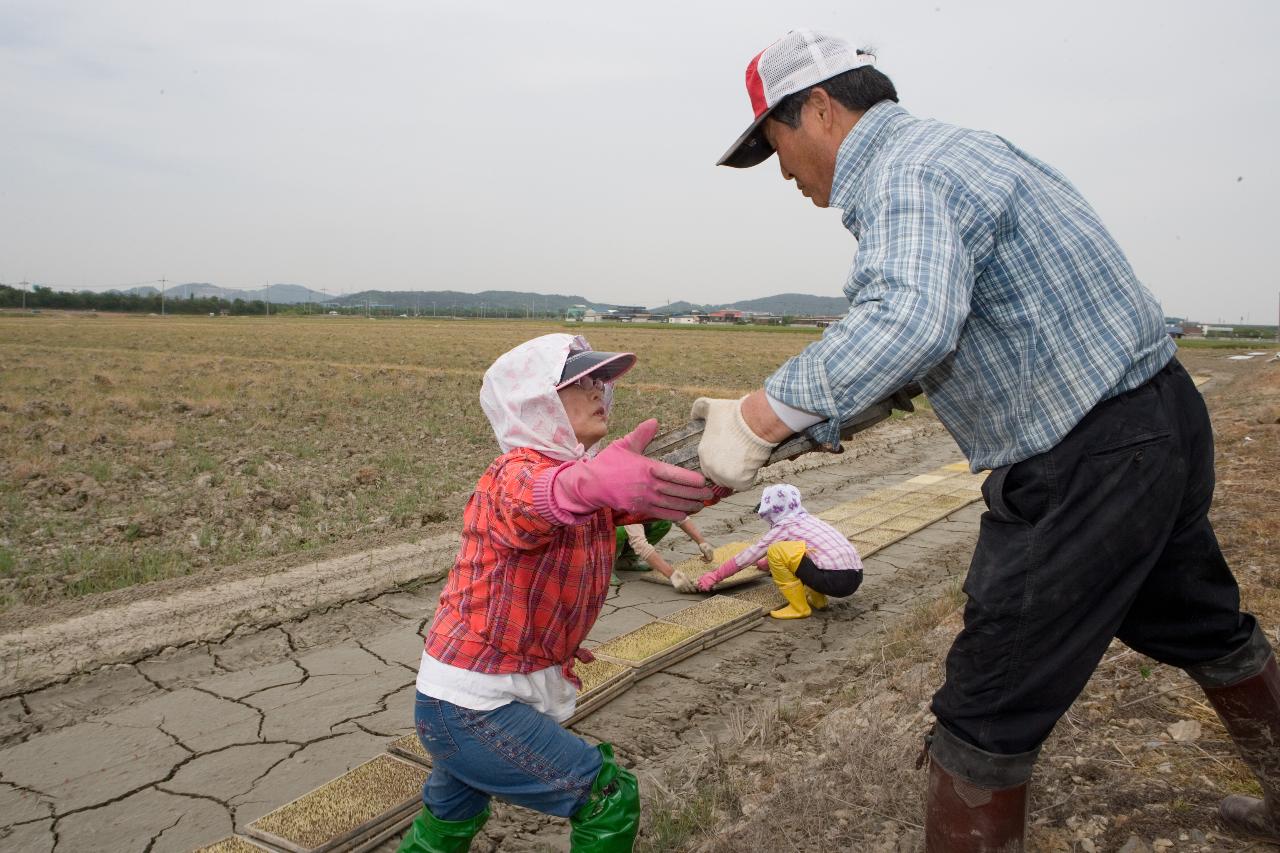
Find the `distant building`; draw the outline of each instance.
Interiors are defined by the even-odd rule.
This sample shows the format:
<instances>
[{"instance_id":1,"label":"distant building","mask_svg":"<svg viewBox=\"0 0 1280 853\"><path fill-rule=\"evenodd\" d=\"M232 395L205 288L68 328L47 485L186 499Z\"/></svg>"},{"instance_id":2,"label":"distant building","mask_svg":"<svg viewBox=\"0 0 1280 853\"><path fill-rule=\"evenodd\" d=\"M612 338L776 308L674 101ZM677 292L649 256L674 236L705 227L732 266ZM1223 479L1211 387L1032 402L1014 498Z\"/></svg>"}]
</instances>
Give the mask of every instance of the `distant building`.
<instances>
[{"instance_id":1,"label":"distant building","mask_svg":"<svg viewBox=\"0 0 1280 853\"><path fill-rule=\"evenodd\" d=\"M1184 328L1181 324L1173 323L1166 323L1166 332L1171 338L1179 339L1183 337L1184 333Z\"/></svg>"},{"instance_id":2,"label":"distant building","mask_svg":"<svg viewBox=\"0 0 1280 853\"><path fill-rule=\"evenodd\" d=\"M743 319L744 312L739 310L731 309L723 309L714 311L707 315L708 322L719 323L735 323Z\"/></svg>"},{"instance_id":3,"label":"distant building","mask_svg":"<svg viewBox=\"0 0 1280 853\"><path fill-rule=\"evenodd\" d=\"M672 324L683 324L696 325L703 321L701 318L692 314L678 314L669 316L668 322Z\"/></svg>"},{"instance_id":4,"label":"distant building","mask_svg":"<svg viewBox=\"0 0 1280 853\"><path fill-rule=\"evenodd\" d=\"M566 320L575 321L582 321L586 313L590 310L584 305L574 305L566 309L565 314Z\"/></svg>"},{"instance_id":5,"label":"distant building","mask_svg":"<svg viewBox=\"0 0 1280 853\"><path fill-rule=\"evenodd\" d=\"M1230 326L1223 326L1204 324L1203 329L1205 337L1230 337L1234 335L1235 331L1234 327Z\"/></svg>"},{"instance_id":6,"label":"distant building","mask_svg":"<svg viewBox=\"0 0 1280 853\"><path fill-rule=\"evenodd\" d=\"M589 308L584 311L579 319L585 323L596 323L600 322L604 315L594 310Z\"/></svg>"}]
</instances>

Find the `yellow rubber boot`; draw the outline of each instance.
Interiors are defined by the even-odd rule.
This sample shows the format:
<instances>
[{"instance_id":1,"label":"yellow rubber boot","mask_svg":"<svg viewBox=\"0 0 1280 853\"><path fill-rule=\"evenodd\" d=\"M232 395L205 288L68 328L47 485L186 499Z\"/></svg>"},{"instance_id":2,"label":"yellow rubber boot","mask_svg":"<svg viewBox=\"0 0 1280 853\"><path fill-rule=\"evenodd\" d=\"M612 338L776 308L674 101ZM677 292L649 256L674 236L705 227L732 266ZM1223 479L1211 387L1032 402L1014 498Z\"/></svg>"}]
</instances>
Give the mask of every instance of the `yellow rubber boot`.
<instances>
[{"instance_id":1,"label":"yellow rubber boot","mask_svg":"<svg viewBox=\"0 0 1280 853\"><path fill-rule=\"evenodd\" d=\"M802 582L797 581L792 583L778 584L778 588L788 602L787 606L770 612L770 616L776 619L795 619L808 618L811 614L811 609L806 599Z\"/></svg>"},{"instance_id":2,"label":"yellow rubber boot","mask_svg":"<svg viewBox=\"0 0 1280 853\"><path fill-rule=\"evenodd\" d=\"M806 550L804 542L788 541L775 543L769 547L767 554L771 575L780 592L788 602L787 606L771 612L771 617L779 619L791 619L806 618L811 615L811 609L806 597L803 583L796 577L795 572Z\"/></svg>"},{"instance_id":3,"label":"yellow rubber boot","mask_svg":"<svg viewBox=\"0 0 1280 853\"><path fill-rule=\"evenodd\" d=\"M826 595L818 592L809 587L805 586L804 589L807 600L811 608L817 610L825 610L828 605L828 600Z\"/></svg>"}]
</instances>

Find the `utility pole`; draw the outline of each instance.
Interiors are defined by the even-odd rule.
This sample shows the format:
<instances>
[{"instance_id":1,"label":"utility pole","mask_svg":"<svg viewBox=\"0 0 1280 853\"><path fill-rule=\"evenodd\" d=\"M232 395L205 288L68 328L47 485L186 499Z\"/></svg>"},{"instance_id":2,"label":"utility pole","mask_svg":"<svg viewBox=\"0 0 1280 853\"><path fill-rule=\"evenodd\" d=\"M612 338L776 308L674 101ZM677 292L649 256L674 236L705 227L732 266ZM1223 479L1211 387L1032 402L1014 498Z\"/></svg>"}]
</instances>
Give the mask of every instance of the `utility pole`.
<instances>
[{"instance_id":1,"label":"utility pole","mask_svg":"<svg viewBox=\"0 0 1280 853\"><path fill-rule=\"evenodd\" d=\"M162 284L161 295L161 317L165 316L165 297L167 280L163 275L160 283Z\"/></svg>"},{"instance_id":2,"label":"utility pole","mask_svg":"<svg viewBox=\"0 0 1280 853\"><path fill-rule=\"evenodd\" d=\"M29 282L24 280L20 283L22 288L22 309L25 313L26 308L25 303L25 299Z\"/></svg>"},{"instance_id":3,"label":"utility pole","mask_svg":"<svg viewBox=\"0 0 1280 853\"><path fill-rule=\"evenodd\" d=\"M264 286L264 300L266 317L270 317L269 289L270 285L268 281Z\"/></svg>"}]
</instances>

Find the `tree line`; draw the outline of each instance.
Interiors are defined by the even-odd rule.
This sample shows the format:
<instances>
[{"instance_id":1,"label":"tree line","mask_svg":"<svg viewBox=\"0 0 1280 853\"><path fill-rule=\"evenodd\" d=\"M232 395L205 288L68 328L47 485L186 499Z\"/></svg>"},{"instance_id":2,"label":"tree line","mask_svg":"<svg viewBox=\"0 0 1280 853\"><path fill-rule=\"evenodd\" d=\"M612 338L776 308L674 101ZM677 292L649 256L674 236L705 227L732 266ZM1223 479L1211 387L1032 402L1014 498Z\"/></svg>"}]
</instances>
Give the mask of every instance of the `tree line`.
<instances>
[{"instance_id":1,"label":"tree line","mask_svg":"<svg viewBox=\"0 0 1280 853\"><path fill-rule=\"evenodd\" d=\"M0 284L0 307L38 309L90 310L116 312L157 313L188 314L220 313L225 310L234 315L260 315L268 313L268 303L262 300L225 299L216 297L165 298L163 302L160 294L129 294L113 291L99 293L90 291L58 291L46 286L36 285L28 292L12 286ZM303 313L296 305L279 306L272 304L269 309L271 313Z\"/></svg>"}]
</instances>

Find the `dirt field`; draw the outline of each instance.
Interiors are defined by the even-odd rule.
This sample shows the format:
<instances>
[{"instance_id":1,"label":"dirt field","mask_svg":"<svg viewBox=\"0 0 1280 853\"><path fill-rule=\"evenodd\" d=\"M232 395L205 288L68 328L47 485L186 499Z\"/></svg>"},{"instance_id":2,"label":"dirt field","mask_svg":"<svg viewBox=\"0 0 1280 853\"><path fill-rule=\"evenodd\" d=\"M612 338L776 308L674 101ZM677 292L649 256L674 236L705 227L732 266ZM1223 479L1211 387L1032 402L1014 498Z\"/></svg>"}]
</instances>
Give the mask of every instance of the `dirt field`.
<instances>
[{"instance_id":1,"label":"dirt field","mask_svg":"<svg viewBox=\"0 0 1280 853\"><path fill-rule=\"evenodd\" d=\"M493 453L477 411L458 411L488 360L468 350L479 327L492 354L543 328L517 323L392 325L350 320L329 327L318 344L315 321L251 321L222 327L193 320L185 330L160 329L144 317L93 328L90 320L61 318L57 327L0 320L3 350L4 535L11 597L81 593L49 566L17 574L17 544L60 543L61 530L99 530L82 520L109 517L131 501L169 523L155 536L82 547L131 549L168 543L180 553L188 502L202 525L222 506L221 524L277 524L301 511L242 502L254 487L307 484L329 502L319 516L345 519L341 537L247 562L257 572L328 549L357 549L424 534L420 526L363 527L345 494L388 500L429 480L446 521L424 523L445 530L473 472L448 489L433 441L449 437L473 456L464 465L483 466ZM932 546L908 544L851 602L801 623L769 624L768 642L746 635L642 683L586 725L586 733L613 741L644 781L642 849L647 851L767 849L911 851L921 849L924 773L913 769L947 646L959 627L960 587L977 522L946 521ZM1217 800L1230 791L1257 791L1194 685L1181 674L1116 646L1043 750L1032 787L1032 850L1235 851L1253 848L1222 833L1213 815ZM1242 584L1244 600L1276 641L1280 617L1276 535L1280 528L1280 363L1228 361L1226 351L1184 349L1180 357L1195 374L1211 377L1204 389L1217 429L1219 486L1213 516L1226 553ZM188 677L239 677L230 647L251 646L267 658L313 652L344 637L355 643L387 614L376 605L354 604L266 630L247 623L221 646L191 645L127 666L106 667L4 702L14 741L62 730L182 688ZM592 329L592 341L603 348L634 348L647 358L635 377L647 398L621 393L618 424L634 422L641 407L680 420L697 392L738 393L809 339L807 335ZM862 476L934 467L956 453L935 422L924 419L899 423L898 438L855 461ZM506 810L478 851L561 849L563 823ZM81 473L99 459L136 474L69 510L30 484ZM175 446L152 452L135 448L130 429L171 428ZM434 587L391 594L417 622L429 612ZM388 468L372 483L358 484L360 468L379 465L391 449L406 455L406 470ZM87 609L138 593L124 589L63 601L61 607ZM210 568L146 587L204 583L241 570ZM18 604L0 618L14 622L54 608ZM360 756L391 734L365 724ZM692 346L726 354L688 367ZM267 447L261 462L231 465L247 449ZM414 418L423 437L406 443L401 423ZM13 478L22 464L47 466L38 477ZM213 456L215 465L196 474L196 450ZM49 429L33 439L14 437L36 423ZM439 353L431 364L413 358L415 349ZM61 350L47 347L48 332L60 329ZM196 485L208 472L224 476L218 485ZM125 413L111 410L115 398L134 403ZM317 448L313 456L295 452L301 441ZM148 487L169 495L147 504ZM66 453L52 453L47 442L66 442ZM668 390L663 378L679 377L685 384ZM39 589L21 577L50 577ZM404 712L383 724L405 726Z\"/></svg>"},{"instance_id":2,"label":"dirt field","mask_svg":"<svg viewBox=\"0 0 1280 853\"><path fill-rule=\"evenodd\" d=\"M40 617L50 603L153 581L261 564L262 570L450 530L474 481L496 453L492 435L476 401L483 371L499 353L530 337L567 327L537 322L262 318L143 317L46 313L36 317L0 314L0 609L12 625ZM619 388L613 434L649 416L680 424L698 394L739 395L817 336L817 332L587 327L579 327L597 348L636 351L641 362Z\"/></svg>"}]
</instances>

